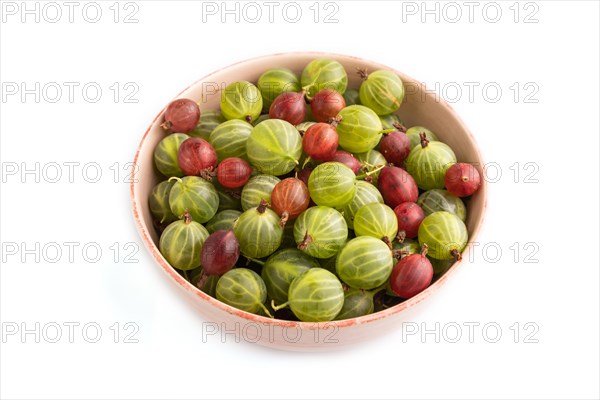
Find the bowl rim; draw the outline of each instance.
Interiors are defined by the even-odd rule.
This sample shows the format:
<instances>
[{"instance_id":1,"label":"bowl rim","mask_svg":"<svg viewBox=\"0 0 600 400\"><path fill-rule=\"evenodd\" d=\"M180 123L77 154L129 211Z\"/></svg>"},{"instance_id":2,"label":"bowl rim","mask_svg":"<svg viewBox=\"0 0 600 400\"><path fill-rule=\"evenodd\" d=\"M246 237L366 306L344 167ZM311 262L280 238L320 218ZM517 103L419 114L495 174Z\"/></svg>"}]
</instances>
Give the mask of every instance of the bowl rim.
<instances>
[{"instance_id":1,"label":"bowl rim","mask_svg":"<svg viewBox=\"0 0 600 400\"><path fill-rule=\"evenodd\" d=\"M250 313L230 306L203 292L186 280L166 261L150 236L148 229L143 222L140 211L142 206L136 199L137 195L137 187L140 183L140 179L131 181L130 192L133 215L138 232L147 248L154 259L177 286L222 311L242 318L250 322L285 328L308 329L318 329L343 328L375 322L399 313L423 301L441 287L452 274L461 266L473 247L471 243L476 239L484 222L487 209L487 184L483 178L480 190L483 197L482 211L463 253L463 260L457 261L437 280L426 289L415 296L404 301L392 307L360 317L336 321L320 322L309 322L282 320ZM294 52L282 52L254 57L236 62L205 75L186 87L175 96L173 100L179 98L184 92L220 72L238 65L281 56L306 56L353 59L359 62L371 64L409 78L413 81L423 83L408 75L380 63L354 56L336 53L312 51L296 51ZM474 136L462 119L448 103L440 96L436 101L449 112L461 127L469 136L474 146L477 158L483 163L481 152ZM159 111L146 130L139 144L134 157L132 168L138 168L140 152L150 132L164 112L164 108ZM424 93L428 97L433 97L433 91L428 90Z\"/></svg>"}]
</instances>

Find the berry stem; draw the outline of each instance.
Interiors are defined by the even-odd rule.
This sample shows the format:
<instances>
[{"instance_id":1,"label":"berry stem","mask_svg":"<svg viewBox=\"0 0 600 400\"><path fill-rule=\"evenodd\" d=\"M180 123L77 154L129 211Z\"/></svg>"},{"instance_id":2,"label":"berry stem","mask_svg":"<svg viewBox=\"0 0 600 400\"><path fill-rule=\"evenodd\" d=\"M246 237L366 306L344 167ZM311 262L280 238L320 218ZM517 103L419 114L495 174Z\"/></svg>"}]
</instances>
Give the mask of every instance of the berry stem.
<instances>
[{"instance_id":1,"label":"berry stem","mask_svg":"<svg viewBox=\"0 0 600 400\"><path fill-rule=\"evenodd\" d=\"M394 249L396 250L392 250L392 254L393 258L401 259L402 257L410 254L410 252L406 250Z\"/></svg>"},{"instance_id":2,"label":"berry stem","mask_svg":"<svg viewBox=\"0 0 600 400\"><path fill-rule=\"evenodd\" d=\"M264 266L265 262L261 260L249 257L246 257L246 258L248 261L249 262L245 265L248 265L250 261L251 261L260 265Z\"/></svg>"},{"instance_id":3,"label":"berry stem","mask_svg":"<svg viewBox=\"0 0 600 400\"><path fill-rule=\"evenodd\" d=\"M425 257L427 255L428 251L428 246L425 242L422 247L421 254L420 252L421 256Z\"/></svg>"},{"instance_id":4,"label":"berry stem","mask_svg":"<svg viewBox=\"0 0 600 400\"><path fill-rule=\"evenodd\" d=\"M271 305L274 311L277 311L286 307L289 305L289 302L286 302L279 305L280 306L275 305L275 303L273 299L271 302Z\"/></svg>"},{"instance_id":5,"label":"berry stem","mask_svg":"<svg viewBox=\"0 0 600 400\"><path fill-rule=\"evenodd\" d=\"M460 252L456 249L454 249L451 251L451 255L454 257L455 261L459 261L462 260L462 256Z\"/></svg>"},{"instance_id":6,"label":"berry stem","mask_svg":"<svg viewBox=\"0 0 600 400\"><path fill-rule=\"evenodd\" d=\"M366 80L368 77L368 72L367 68L357 67L356 66L356 71L361 78L361 79Z\"/></svg>"},{"instance_id":7,"label":"berry stem","mask_svg":"<svg viewBox=\"0 0 600 400\"><path fill-rule=\"evenodd\" d=\"M384 236L382 239L382 240L390 249L391 251L392 249L392 243L389 238L388 236Z\"/></svg>"},{"instance_id":8,"label":"berry stem","mask_svg":"<svg viewBox=\"0 0 600 400\"><path fill-rule=\"evenodd\" d=\"M177 177L170 177L168 180L168 182L174 181L173 180L178 182L182 184L183 186L183 182L181 178Z\"/></svg>"},{"instance_id":9,"label":"berry stem","mask_svg":"<svg viewBox=\"0 0 600 400\"><path fill-rule=\"evenodd\" d=\"M342 120L343 119L342 116L338 115L338 116L329 119L328 122L332 127L336 128L338 125Z\"/></svg>"},{"instance_id":10,"label":"berry stem","mask_svg":"<svg viewBox=\"0 0 600 400\"><path fill-rule=\"evenodd\" d=\"M261 306L263 310L268 317L274 319L274 317L263 303L260 303Z\"/></svg>"},{"instance_id":11,"label":"berry stem","mask_svg":"<svg viewBox=\"0 0 600 400\"><path fill-rule=\"evenodd\" d=\"M392 125L395 128L399 131L405 133L406 133L407 129L404 125L399 122L393 122Z\"/></svg>"},{"instance_id":12,"label":"berry stem","mask_svg":"<svg viewBox=\"0 0 600 400\"><path fill-rule=\"evenodd\" d=\"M213 171L213 167L210 167L205 169L200 172L200 177L204 179L209 182L212 182L214 176L215 177L217 172Z\"/></svg>"},{"instance_id":13,"label":"berry stem","mask_svg":"<svg viewBox=\"0 0 600 400\"><path fill-rule=\"evenodd\" d=\"M257 210L259 214L263 214L266 210L268 206L268 203L265 199L261 199L259 206L258 205Z\"/></svg>"},{"instance_id":14,"label":"berry stem","mask_svg":"<svg viewBox=\"0 0 600 400\"><path fill-rule=\"evenodd\" d=\"M368 172L364 174L356 176L357 181L358 180L363 179L372 175L376 173L385 167L385 165L381 165L371 171Z\"/></svg>"},{"instance_id":15,"label":"berry stem","mask_svg":"<svg viewBox=\"0 0 600 400\"><path fill-rule=\"evenodd\" d=\"M168 131L171 129L172 125L173 124L169 121L165 121L161 126L162 128Z\"/></svg>"},{"instance_id":16,"label":"berry stem","mask_svg":"<svg viewBox=\"0 0 600 400\"><path fill-rule=\"evenodd\" d=\"M246 122L251 123L252 123L252 119L253 120L251 115L246 115L245 118Z\"/></svg>"},{"instance_id":17,"label":"berry stem","mask_svg":"<svg viewBox=\"0 0 600 400\"><path fill-rule=\"evenodd\" d=\"M305 250L308 246L313 240L312 236L307 231L304 236L303 241L296 247L300 250Z\"/></svg>"},{"instance_id":18,"label":"berry stem","mask_svg":"<svg viewBox=\"0 0 600 400\"><path fill-rule=\"evenodd\" d=\"M192 218L191 214L190 214L188 209L186 208L184 213L183 215L183 219L185 224L190 224L192 222Z\"/></svg>"},{"instance_id":19,"label":"berry stem","mask_svg":"<svg viewBox=\"0 0 600 400\"><path fill-rule=\"evenodd\" d=\"M186 270L182 270L182 274L185 279L189 282L189 278Z\"/></svg>"},{"instance_id":20,"label":"berry stem","mask_svg":"<svg viewBox=\"0 0 600 400\"><path fill-rule=\"evenodd\" d=\"M379 286L371 290L365 291L365 293L367 293L373 296L377 293L387 288L388 283L386 280L386 282Z\"/></svg>"},{"instance_id":21,"label":"berry stem","mask_svg":"<svg viewBox=\"0 0 600 400\"><path fill-rule=\"evenodd\" d=\"M284 228L289 218L289 213L286 211L284 211L281 216L279 223L282 228Z\"/></svg>"},{"instance_id":22,"label":"berry stem","mask_svg":"<svg viewBox=\"0 0 600 400\"><path fill-rule=\"evenodd\" d=\"M406 238L406 231L404 230L400 230L397 235L396 237L399 242L399 243L403 243Z\"/></svg>"},{"instance_id":23,"label":"berry stem","mask_svg":"<svg viewBox=\"0 0 600 400\"><path fill-rule=\"evenodd\" d=\"M428 147L426 146L429 144L429 140L428 140L425 132L420 132L419 134L420 138L420 141L422 148Z\"/></svg>"}]
</instances>

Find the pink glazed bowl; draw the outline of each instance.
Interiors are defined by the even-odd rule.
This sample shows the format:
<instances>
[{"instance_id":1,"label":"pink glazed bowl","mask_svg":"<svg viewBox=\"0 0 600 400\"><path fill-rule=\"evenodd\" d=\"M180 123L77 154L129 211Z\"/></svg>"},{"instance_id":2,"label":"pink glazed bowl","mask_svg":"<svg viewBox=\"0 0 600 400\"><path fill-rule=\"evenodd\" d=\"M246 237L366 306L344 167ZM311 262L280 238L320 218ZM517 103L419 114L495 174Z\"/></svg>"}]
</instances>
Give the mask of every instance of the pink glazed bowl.
<instances>
[{"instance_id":1,"label":"pink glazed bowl","mask_svg":"<svg viewBox=\"0 0 600 400\"><path fill-rule=\"evenodd\" d=\"M323 323L310 323L272 319L245 312L227 305L209 296L182 278L160 253L157 246L159 238L154 229L147 199L153 187L161 179L153 167L153 153L155 146L166 135L160 126L164 109L156 117L143 136L134 160L140 179L130 185L134 218L139 232L147 248L166 275L197 307L205 320L229 332L236 332L240 339L274 348L298 351L316 351L348 346L399 328L402 312L432 295L453 273L467 259L472 248L469 244L463 254L463 261L455 263L448 271L427 289L416 296L388 309L359 318ZM299 75L304 67L313 59L323 57L338 60L348 70L349 88L359 88L360 79L354 67L364 67L371 71L379 69L394 70L384 65L350 56L322 53L303 52L276 54L240 62L207 75L180 93L179 98L190 98L199 102L202 111L219 109L220 93L218 89L234 81L243 80L255 82L262 73L270 68L279 67L290 68ZM448 104L426 89L423 84L400 72L395 71L403 80L406 90L404 101L398 114L408 127L418 125L427 127L436 133L440 140L448 144L455 152L459 161L473 163L482 175L483 162L474 138L465 125ZM486 206L486 184L484 180L480 189L469 201L467 223L469 242L473 242L481 226Z\"/></svg>"}]
</instances>

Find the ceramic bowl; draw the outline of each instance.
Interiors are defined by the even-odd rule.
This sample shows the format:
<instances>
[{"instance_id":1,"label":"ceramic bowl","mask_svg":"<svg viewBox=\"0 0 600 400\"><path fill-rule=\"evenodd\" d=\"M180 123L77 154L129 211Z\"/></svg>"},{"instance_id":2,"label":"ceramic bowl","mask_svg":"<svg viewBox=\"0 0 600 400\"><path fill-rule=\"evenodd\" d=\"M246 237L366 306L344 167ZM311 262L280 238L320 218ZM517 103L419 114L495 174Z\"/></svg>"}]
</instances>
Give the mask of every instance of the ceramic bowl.
<instances>
[{"instance_id":1,"label":"ceramic bowl","mask_svg":"<svg viewBox=\"0 0 600 400\"><path fill-rule=\"evenodd\" d=\"M275 348L300 351L323 350L349 345L378 336L389 330L399 329L403 311L430 297L453 273L467 259L472 247L467 246L463 254L463 261L455 263L447 272L427 289L416 296L384 311L353 319L323 323L309 323L271 319L242 311L227 305L207 295L182 278L168 263L158 250L158 236L154 230L147 200L154 185L161 179L153 164L153 152L156 145L166 134L160 126L164 109L156 117L143 136L134 160L140 179L130 185L134 219L143 241L158 265L172 282L196 305L202 318L211 323L211 331L215 326L237 334L243 340ZM219 89L234 81L243 80L255 82L264 71L276 67L287 67L300 74L305 65L315 58L324 57L334 59L344 65L348 73L350 88L359 88L361 78L354 72L356 67L365 67L370 71L381 69L394 70L402 79L406 88L406 95L398 114L407 126L421 125L427 127L437 134L440 140L452 147L459 161L472 163L482 172L483 161L473 136L459 117L447 103L438 99L418 81L392 68L374 62L345 55L305 52L271 55L240 62L207 75L180 93L178 97L189 98L199 101L201 110L218 110L220 95ZM469 234L469 242L473 242L481 226L486 206L486 182L468 203L468 217L466 222Z\"/></svg>"}]
</instances>

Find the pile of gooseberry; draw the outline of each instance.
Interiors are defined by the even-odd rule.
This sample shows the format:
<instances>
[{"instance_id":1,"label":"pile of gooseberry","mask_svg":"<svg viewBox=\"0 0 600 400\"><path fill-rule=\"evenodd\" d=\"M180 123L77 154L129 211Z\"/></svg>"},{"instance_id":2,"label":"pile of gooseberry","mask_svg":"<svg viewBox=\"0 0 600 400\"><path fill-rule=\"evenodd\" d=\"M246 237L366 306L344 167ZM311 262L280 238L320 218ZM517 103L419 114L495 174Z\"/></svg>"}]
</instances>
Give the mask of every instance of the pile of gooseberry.
<instances>
[{"instance_id":1,"label":"pile of gooseberry","mask_svg":"<svg viewBox=\"0 0 600 400\"><path fill-rule=\"evenodd\" d=\"M455 153L430 130L419 125L407 129L397 115L405 96L404 83L395 72L384 70L370 72L357 67L362 82L358 88L348 88L348 73L338 61L322 58L308 63L300 75L286 68L269 69L255 82L230 82L221 93L220 110L201 110L194 99L178 99L167 105L161 127L166 133L154 150L155 169L165 178L151 190L149 206L159 238L159 249L165 260L193 285L222 302L247 312L280 319L320 322L359 317L391 307L422 292L459 258L468 241L466 203L481 185L479 173L471 164L458 162Z\"/></svg>"}]
</instances>

